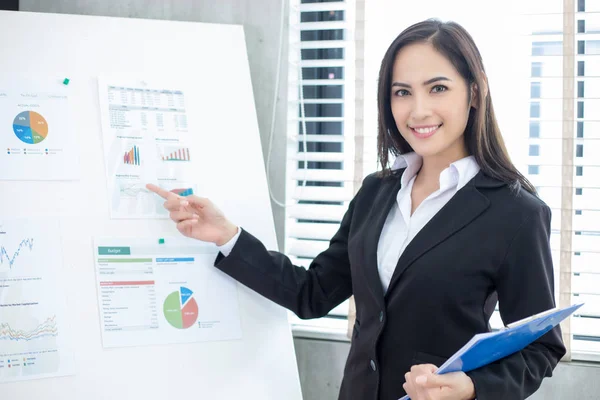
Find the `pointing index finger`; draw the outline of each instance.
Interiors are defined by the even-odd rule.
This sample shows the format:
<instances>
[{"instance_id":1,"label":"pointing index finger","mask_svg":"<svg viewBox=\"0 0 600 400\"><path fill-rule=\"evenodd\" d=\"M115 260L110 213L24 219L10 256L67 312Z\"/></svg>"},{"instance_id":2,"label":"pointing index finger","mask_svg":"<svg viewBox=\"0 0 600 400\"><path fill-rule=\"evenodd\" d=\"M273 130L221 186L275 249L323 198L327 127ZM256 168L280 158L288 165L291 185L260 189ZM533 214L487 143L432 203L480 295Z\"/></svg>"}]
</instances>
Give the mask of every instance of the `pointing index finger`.
<instances>
[{"instance_id":1,"label":"pointing index finger","mask_svg":"<svg viewBox=\"0 0 600 400\"><path fill-rule=\"evenodd\" d=\"M173 193L159 187L159 186L152 184L147 184L146 187L150 191L155 193L162 197L163 199L167 200L175 195L178 199L180 197L178 196Z\"/></svg>"}]
</instances>

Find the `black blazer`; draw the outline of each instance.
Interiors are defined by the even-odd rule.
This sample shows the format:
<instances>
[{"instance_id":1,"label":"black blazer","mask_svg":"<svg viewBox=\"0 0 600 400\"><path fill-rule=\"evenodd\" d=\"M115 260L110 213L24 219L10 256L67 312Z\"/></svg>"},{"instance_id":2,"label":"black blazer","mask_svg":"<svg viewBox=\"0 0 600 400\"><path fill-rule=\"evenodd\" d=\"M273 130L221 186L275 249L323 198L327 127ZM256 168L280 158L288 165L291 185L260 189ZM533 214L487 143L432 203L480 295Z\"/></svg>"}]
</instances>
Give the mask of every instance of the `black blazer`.
<instances>
[{"instance_id":1,"label":"black blazer","mask_svg":"<svg viewBox=\"0 0 600 400\"><path fill-rule=\"evenodd\" d=\"M218 256L215 266L250 288L304 318L322 317L353 294L356 302L356 320L339 399L396 400L403 395L404 374L415 364L430 363L439 366L477 333L489 331L489 319L498 298L502 320L507 324L555 306L552 258L549 243L551 214L547 205L521 188L515 189L480 172L447 203L414 238L400 257L388 290L384 295L377 268L377 246L384 223L401 185L401 170L386 178L373 175L366 178L344 217L339 230L331 240L329 248L316 257L308 270L293 265L284 254L267 251L257 239L243 230L229 257ZM523 400L537 390L543 378L548 377L565 353L558 326L520 352L468 374L474 382L478 400Z\"/></svg>"}]
</instances>

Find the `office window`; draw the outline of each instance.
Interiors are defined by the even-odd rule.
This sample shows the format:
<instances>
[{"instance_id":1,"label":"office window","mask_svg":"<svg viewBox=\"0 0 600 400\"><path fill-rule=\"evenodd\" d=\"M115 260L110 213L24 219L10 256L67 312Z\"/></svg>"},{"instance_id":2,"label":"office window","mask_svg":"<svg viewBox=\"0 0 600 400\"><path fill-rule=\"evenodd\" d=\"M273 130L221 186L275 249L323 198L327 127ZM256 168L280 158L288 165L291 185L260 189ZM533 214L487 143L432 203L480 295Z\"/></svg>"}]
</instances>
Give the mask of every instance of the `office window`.
<instances>
[{"instance_id":1,"label":"office window","mask_svg":"<svg viewBox=\"0 0 600 400\"><path fill-rule=\"evenodd\" d=\"M530 117L533 118L539 118L540 116L540 103L538 102L532 102L530 105Z\"/></svg>"},{"instance_id":2,"label":"office window","mask_svg":"<svg viewBox=\"0 0 600 400\"><path fill-rule=\"evenodd\" d=\"M585 54L592 55L600 55L600 40L588 40L585 45Z\"/></svg>"},{"instance_id":3,"label":"office window","mask_svg":"<svg viewBox=\"0 0 600 400\"><path fill-rule=\"evenodd\" d=\"M531 76L534 77L541 77L542 75L542 63L540 62L532 62L531 65Z\"/></svg>"},{"instance_id":4,"label":"office window","mask_svg":"<svg viewBox=\"0 0 600 400\"><path fill-rule=\"evenodd\" d=\"M317 255L328 247L329 241L339 227L342 218L354 193L354 128L356 103L353 95L356 79L356 53L354 48L356 5L351 1L290 0L290 32L288 77L290 85L295 85L294 89L287 92L295 112L288 113L288 136L293 138L293 145L288 146L287 191L285 252L296 265L307 267ZM348 317L348 301L330 312L333 316ZM293 325L302 325L301 321L296 318L291 318Z\"/></svg>"},{"instance_id":5,"label":"office window","mask_svg":"<svg viewBox=\"0 0 600 400\"><path fill-rule=\"evenodd\" d=\"M532 42L532 56L555 56L562 55L562 41L549 41L547 42Z\"/></svg>"},{"instance_id":6,"label":"office window","mask_svg":"<svg viewBox=\"0 0 600 400\"><path fill-rule=\"evenodd\" d=\"M540 146L538 145L530 145L529 148L529 156L539 156L540 154Z\"/></svg>"},{"instance_id":7,"label":"office window","mask_svg":"<svg viewBox=\"0 0 600 400\"><path fill-rule=\"evenodd\" d=\"M539 82L532 82L531 84L530 93L530 97L533 98L540 98L541 96L541 83Z\"/></svg>"},{"instance_id":8,"label":"office window","mask_svg":"<svg viewBox=\"0 0 600 400\"><path fill-rule=\"evenodd\" d=\"M344 48L333 48L329 49L301 49L302 60L318 60L339 59L343 59L344 53Z\"/></svg>"},{"instance_id":9,"label":"office window","mask_svg":"<svg viewBox=\"0 0 600 400\"><path fill-rule=\"evenodd\" d=\"M578 40L573 56L579 59L576 66L577 82L576 95L578 99L574 115L577 119L574 149L572 163L582 163L584 159L594 167L586 167L585 177L583 165L575 165L575 182L581 186L597 187L600 180L600 174L594 151L597 129L594 121L599 120L596 112L596 82L600 72L598 67L600 59L600 41L587 39L596 39L599 32L598 20L595 13L586 12L586 1L580 0L576 3L578 12L587 14L574 15ZM575 197L571 204L575 209L570 228L573 232L573 246L576 250L571 265L575 276L580 275L571 282L572 296L584 297L587 302L594 298L600 298L600 287L591 282L600 270L594 263L595 250L600 247L600 239L597 225L594 221L600 213L600 206L595 199L597 190L580 187L574 189ZM600 331L595 326L600 309L600 304L594 306L580 314L572 317L571 328L572 333L571 350L573 359L585 359L589 353L600 350ZM588 2L588 9L600 4L597 0ZM563 236L568 236L568 232L563 232ZM564 93L566 99L568 94Z\"/></svg>"},{"instance_id":10,"label":"office window","mask_svg":"<svg viewBox=\"0 0 600 400\"><path fill-rule=\"evenodd\" d=\"M583 138L584 136L584 122L582 121L577 121L577 138Z\"/></svg>"},{"instance_id":11,"label":"office window","mask_svg":"<svg viewBox=\"0 0 600 400\"><path fill-rule=\"evenodd\" d=\"M588 40L587 42L586 40L585 54L588 55L600 55L600 40Z\"/></svg>"},{"instance_id":12,"label":"office window","mask_svg":"<svg viewBox=\"0 0 600 400\"><path fill-rule=\"evenodd\" d=\"M577 43L577 51L578 55L600 55L600 40L579 40Z\"/></svg>"},{"instance_id":13,"label":"office window","mask_svg":"<svg viewBox=\"0 0 600 400\"><path fill-rule=\"evenodd\" d=\"M312 11L305 10L301 12L300 17L300 23L311 22L336 21L343 21L345 11L341 10ZM308 1L302 1L303 4L307 4L311 2Z\"/></svg>"},{"instance_id":14,"label":"office window","mask_svg":"<svg viewBox=\"0 0 600 400\"><path fill-rule=\"evenodd\" d=\"M532 138L539 138L540 136L540 123L537 121L530 121L529 126L529 137Z\"/></svg>"},{"instance_id":15,"label":"office window","mask_svg":"<svg viewBox=\"0 0 600 400\"><path fill-rule=\"evenodd\" d=\"M19 1L17 0L5 0L1 2L0 3L0 10L15 11L19 11Z\"/></svg>"},{"instance_id":16,"label":"office window","mask_svg":"<svg viewBox=\"0 0 600 400\"><path fill-rule=\"evenodd\" d=\"M537 165L529 165L528 168L528 174L531 175L538 175L539 173L539 166Z\"/></svg>"}]
</instances>

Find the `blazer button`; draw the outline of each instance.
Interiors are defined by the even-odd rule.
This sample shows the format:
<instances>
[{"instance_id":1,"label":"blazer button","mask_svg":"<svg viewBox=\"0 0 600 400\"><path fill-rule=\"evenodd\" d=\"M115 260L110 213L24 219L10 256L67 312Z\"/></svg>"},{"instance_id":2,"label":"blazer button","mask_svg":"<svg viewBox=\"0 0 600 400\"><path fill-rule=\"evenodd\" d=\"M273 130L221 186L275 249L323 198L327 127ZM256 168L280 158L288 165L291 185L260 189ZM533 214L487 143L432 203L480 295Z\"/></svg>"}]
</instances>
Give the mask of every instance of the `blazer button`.
<instances>
[{"instance_id":1,"label":"blazer button","mask_svg":"<svg viewBox=\"0 0 600 400\"><path fill-rule=\"evenodd\" d=\"M379 318L380 322L383 322L384 318L384 313L382 310L379 315Z\"/></svg>"},{"instance_id":2,"label":"blazer button","mask_svg":"<svg viewBox=\"0 0 600 400\"><path fill-rule=\"evenodd\" d=\"M370 362L371 369L374 371L376 371L377 367L376 369L376 365L374 361L372 359Z\"/></svg>"}]
</instances>

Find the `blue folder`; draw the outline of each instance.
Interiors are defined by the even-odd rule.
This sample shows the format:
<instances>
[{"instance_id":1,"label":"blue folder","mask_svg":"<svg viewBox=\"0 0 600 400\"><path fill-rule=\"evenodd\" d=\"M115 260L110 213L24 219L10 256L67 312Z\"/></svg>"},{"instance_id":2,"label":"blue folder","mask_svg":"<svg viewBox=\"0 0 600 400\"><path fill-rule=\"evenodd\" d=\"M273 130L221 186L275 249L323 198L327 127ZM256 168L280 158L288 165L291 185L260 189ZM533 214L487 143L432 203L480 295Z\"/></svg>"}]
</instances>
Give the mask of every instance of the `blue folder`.
<instances>
[{"instance_id":1,"label":"blue folder","mask_svg":"<svg viewBox=\"0 0 600 400\"><path fill-rule=\"evenodd\" d=\"M513 323L497 331L477 334L466 344L443 364L437 369L436 374L441 374L461 371L467 372L481 367L508 356L521 350L548 332L585 303L580 303L562 309L554 308ZM398 400L410 400L407 395Z\"/></svg>"}]
</instances>

